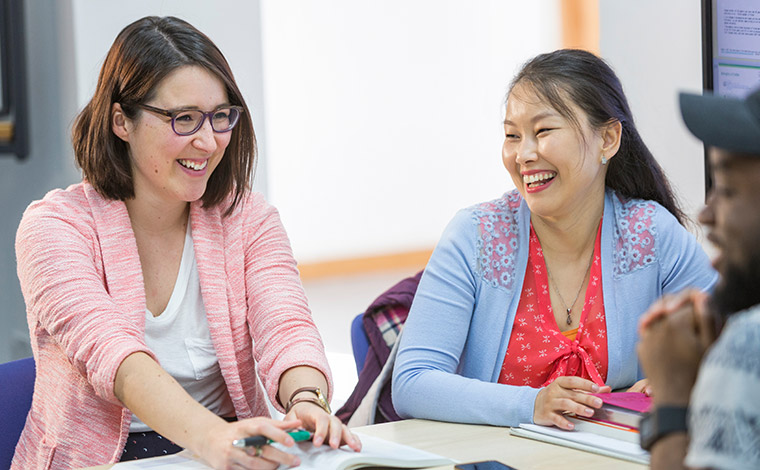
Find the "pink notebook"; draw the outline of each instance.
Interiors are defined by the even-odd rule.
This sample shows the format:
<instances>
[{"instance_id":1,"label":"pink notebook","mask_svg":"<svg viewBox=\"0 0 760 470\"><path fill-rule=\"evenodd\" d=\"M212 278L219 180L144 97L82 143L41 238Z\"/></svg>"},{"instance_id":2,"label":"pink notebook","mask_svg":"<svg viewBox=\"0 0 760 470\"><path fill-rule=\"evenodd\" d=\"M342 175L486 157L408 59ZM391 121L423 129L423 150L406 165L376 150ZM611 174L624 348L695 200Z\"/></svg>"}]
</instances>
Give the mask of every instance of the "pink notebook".
<instances>
[{"instance_id":1,"label":"pink notebook","mask_svg":"<svg viewBox=\"0 0 760 470\"><path fill-rule=\"evenodd\" d=\"M642 393L634 392L621 392L617 393L602 393L592 394L603 400L604 404L611 405L643 413L648 411L652 405L652 398Z\"/></svg>"}]
</instances>

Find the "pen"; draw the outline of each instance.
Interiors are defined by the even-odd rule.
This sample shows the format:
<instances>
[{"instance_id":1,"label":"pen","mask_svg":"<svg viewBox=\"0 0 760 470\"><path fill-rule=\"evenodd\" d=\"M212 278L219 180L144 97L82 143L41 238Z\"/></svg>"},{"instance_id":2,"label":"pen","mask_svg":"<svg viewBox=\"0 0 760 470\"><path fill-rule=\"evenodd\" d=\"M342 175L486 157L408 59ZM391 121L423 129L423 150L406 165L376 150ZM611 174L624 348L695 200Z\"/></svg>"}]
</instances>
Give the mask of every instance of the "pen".
<instances>
[{"instance_id":1,"label":"pen","mask_svg":"<svg viewBox=\"0 0 760 470\"><path fill-rule=\"evenodd\" d=\"M258 436L252 436L242 439L238 439L232 442L232 446L240 448L251 447L260 447L272 443L272 440L264 436L256 435ZM310 432L302 429L288 432L288 435L292 437L295 442L307 441L312 439L313 434Z\"/></svg>"}]
</instances>

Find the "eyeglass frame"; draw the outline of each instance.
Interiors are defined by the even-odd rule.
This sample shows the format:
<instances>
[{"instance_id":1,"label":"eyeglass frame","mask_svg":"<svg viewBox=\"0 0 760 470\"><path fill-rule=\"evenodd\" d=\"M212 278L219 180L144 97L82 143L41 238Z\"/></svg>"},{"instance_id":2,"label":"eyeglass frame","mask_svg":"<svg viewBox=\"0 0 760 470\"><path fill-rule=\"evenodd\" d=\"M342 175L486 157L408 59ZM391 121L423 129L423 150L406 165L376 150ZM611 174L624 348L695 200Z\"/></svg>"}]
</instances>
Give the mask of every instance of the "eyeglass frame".
<instances>
[{"instance_id":1,"label":"eyeglass frame","mask_svg":"<svg viewBox=\"0 0 760 470\"><path fill-rule=\"evenodd\" d=\"M146 110L171 118L171 126L174 133L179 136L188 136L193 135L199 131L208 117L213 132L218 133L224 133L232 131L239 121L240 116L245 110L243 107L235 105L222 105L209 112L205 112L194 108L184 108L173 110L168 110L141 103L137 103L136 105ZM175 119L179 114L189 111L199 112L203 115L196 128L190 132L186 133L178 132L175 127ZM234 109L238 111L238 118L232 126L225 130L219 131L214 128L212 115L221 109Z\"/></svg>"}]
</instances>

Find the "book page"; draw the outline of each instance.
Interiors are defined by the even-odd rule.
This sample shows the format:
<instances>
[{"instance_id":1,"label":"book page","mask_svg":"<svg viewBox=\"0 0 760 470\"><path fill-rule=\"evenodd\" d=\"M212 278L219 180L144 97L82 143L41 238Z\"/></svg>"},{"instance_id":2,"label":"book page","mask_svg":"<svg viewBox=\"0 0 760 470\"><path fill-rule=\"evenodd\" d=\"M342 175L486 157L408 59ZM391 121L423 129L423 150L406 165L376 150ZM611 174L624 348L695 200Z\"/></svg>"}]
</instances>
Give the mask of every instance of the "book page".
<instances>
[{"instance_id":1,"label":"book page","mask_svg":"<svg viewBox=\"0 0 760 470\"><path fill-rule=\"evenodd\" d=\"M302 463L297 467L280 466L281 469L297 468L303 470L350 470L370 466L383 466L397 468L420 468L452 464L456 462L436 454L371 436L356 433L362 441L362 450L359 454L344 446L338 449L333 449L326 445L314 447L311 442L301 442L289 448L276 443L272 445L286 452L299 456ZM186 450L177 454L147 459L118 463L113 467L119 470L146 470L207 470L211 468L196 459Z\"/></svg>"},{"instance_id":2,"label":"book page","mask_svg":"<svg viewBox=\"0 0 760 470\"><path fill-rule=\"evenodd\" d=\"M282 450L299 456L302 463L299 467L294 467L303 470L323 470L328 469L347 470L369 466L382 466L400 468L418 468L445 465L454 463L453 460L429 452L360 433L356 433L362 443L362 450L359 454L344 446L336 450L326 446L315 447L309 442L297 443L295 447L287 448L278 444L273 444ZM280 469L290 468L281 466Z\"/></svg>"}]
</instances>

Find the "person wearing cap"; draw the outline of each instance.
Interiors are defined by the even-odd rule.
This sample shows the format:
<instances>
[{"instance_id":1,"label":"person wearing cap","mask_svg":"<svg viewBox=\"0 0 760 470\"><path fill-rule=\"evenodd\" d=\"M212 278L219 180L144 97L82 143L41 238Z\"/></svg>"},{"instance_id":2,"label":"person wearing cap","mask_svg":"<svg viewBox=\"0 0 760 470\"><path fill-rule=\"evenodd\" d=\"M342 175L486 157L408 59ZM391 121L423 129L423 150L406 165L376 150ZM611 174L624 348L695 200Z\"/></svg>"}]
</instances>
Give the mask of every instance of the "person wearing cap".
<instances>
[{"instance_id":1,"label":"person wearing cap","mask_svg":"<svg viewBox=\"0 0 760 470\"><path fill-rule=\"evenodd\" d=\"M683 118L690 131L708 146L714 185L698 220L708 229L708 238L718 251L712 263L721 278L712 296L690 290L655 302L642 319L638 352L653 391L654 407L641 424L642 446L651 450L653 469L702 468L729 469L760 468L760 288L760 129L760 88L743 100L706 95L681 94L680 102Z\"/></svg>"}]
</instances>

